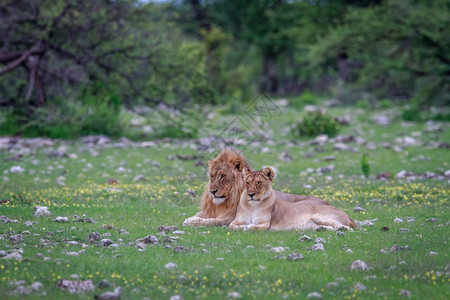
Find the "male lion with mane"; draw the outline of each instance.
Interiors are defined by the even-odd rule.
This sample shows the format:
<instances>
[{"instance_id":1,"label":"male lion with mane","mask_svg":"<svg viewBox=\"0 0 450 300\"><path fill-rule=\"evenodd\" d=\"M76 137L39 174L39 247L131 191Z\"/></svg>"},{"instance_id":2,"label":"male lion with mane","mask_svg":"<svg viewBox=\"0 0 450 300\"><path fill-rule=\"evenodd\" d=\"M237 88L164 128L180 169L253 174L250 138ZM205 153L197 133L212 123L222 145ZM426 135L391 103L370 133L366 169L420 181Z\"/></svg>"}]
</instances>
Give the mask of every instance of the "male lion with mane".
<instances>
[{"instance_id":1,"label":"male lion with mane","mask_svg":"<svg viewBox=\"0 0 450 300\"><path fill-rule=\"evenodd\" d=\"M295 229L302 230L316 230L321 228L335 230L357 228L358 226L348 217L346 213L324 201L308 200L293 203L289 203L278 198L271 185L274 176L274 172L269 166L260 171L251 171L247 168L244 169L244 178L246 189L242 192L235 220L228 226L232 229L256 229L289 230Z\"/></svg>"},{"instance_id":2,"label":"male lion with mane","mask_svg":"<svg viewBox=\"0 0 450 300\"><path fill-rule=\"evenodd\" d=\"M242 192L245 188L242 172L243 168L251 169L247 160L241 153L234 149L224 149L218 156L208 162L209 172L209 179L202 197L201 204L201 211L194 216L186 219L183 223L184 226L217 226L228 225L234 220L241 195ZM291 202L310 200L325 202L319 198L289 194L275 191L278 199Z\"/></svg>"}]
</instances>

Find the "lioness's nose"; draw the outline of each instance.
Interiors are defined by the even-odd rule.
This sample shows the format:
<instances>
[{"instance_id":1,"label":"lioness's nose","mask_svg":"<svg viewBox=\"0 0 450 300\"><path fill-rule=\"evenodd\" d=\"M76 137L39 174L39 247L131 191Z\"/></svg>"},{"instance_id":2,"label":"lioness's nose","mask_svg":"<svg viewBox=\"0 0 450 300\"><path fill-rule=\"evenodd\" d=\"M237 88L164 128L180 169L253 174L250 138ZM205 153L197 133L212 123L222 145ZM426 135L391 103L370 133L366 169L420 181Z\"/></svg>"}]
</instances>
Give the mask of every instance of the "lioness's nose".
<instances>
[{"instance_id":1,"label":"lioness's nose","mask_svg":"<svg viewBox=\"0 0 450 300\"><path fill-rule=\"evenodd\" d=\"M215 195L218 190L217 189L215 190L211 190L211 192L215 197Z\"/></svg>"},{"instance_id":2,"label":"lioness's nose","mask_svg":"<svg viewBox=\"0 0 450 300\"><path fill-rule=\"evenodd\" d=\"M253 197L256 193L252 193L250 194L251 193L248 194L252 199Z\"/></svg>"}]
</instances>

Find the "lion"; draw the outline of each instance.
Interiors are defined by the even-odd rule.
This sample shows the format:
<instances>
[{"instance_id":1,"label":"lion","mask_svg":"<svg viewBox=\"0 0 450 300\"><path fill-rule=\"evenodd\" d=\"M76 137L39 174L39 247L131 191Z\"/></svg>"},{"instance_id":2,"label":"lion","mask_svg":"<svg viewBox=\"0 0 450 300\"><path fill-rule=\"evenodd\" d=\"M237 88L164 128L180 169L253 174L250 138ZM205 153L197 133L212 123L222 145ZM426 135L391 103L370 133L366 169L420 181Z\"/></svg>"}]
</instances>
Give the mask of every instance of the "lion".
<instances>
[{"instance_id":1,"label":"lion","mask_svg":"<svg viewBox=\"0 0 450 300\"><path fill-rule=\"evenodd\" d=\"M245 188L241 195L235 219L230 223L229 228L234 229L259 229L282 230L313 230L328 229L335 230L357 228L358 226L348 217L346 213L323 200L319 201L313 199L290 203L279 199L272 188L272 183L274 176L274 172L269 166L260 171L252 171L245 167L243 171L245 184Z\"/></svg>"},{"instance_id":2,"label":"lion","mask_svg":"<svg viewBox=\"0 0 450 300\"><path fill-rule=\"evenodd\" d=\"M234 149L226 148L218 156L208 162L209 172L209 180L204 191L201 202L201 211L192 217L186 219L183 223L184 226L227 226L234 220L239 202L242 192L245 188L242 172L244 168L250 169L250 166L246 158L238 151ZM280 200L292 202L319 198L305 196L295 195L275 191Z\"/></svg>"}]
</instances>

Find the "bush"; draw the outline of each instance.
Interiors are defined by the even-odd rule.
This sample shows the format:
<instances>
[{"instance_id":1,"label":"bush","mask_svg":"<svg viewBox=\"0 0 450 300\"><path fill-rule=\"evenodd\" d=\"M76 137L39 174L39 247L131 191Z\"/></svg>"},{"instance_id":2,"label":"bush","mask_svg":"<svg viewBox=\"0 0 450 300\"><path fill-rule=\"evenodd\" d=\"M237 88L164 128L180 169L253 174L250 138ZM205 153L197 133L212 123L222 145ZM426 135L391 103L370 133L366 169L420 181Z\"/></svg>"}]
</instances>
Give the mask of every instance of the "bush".
<instances>
[{"instance_id":1,"label":"bush","mask_svg":"<svg viewBox=\"0 0 450 300\"><path fill-rule=\"evenodd\" d=\"M290 99L291 105L293 107L300 110L301 108L302 110L304 106L309 104L312 105L317 104L319 100L318 96L312 93L307 91L308 92L303 92L300 96Z\"/></svg>"},{"instance_id":2,"label":"bush","mask_svg":"<svg viewBox=\"0 0 450 300\"><path fill-rule=\"evenodd\" d=\"M332 136L336 135L340 128L340 124L330 115L322 111L317 111L311 114L310 114L305 117L295 125L294 132L299 135L304 136L313 137L322 134L327 134L328 136Z\"/></svg>"},{"instance_id":3,"label":"bush","mask_svg":"<svg viewBox=\"0 0 450 300\"><path fill-rule=\"evenodd\" d=\"M81 100L56 99L52 99L40 107L26 109L18 107L7 112L0 127L0 134L11 135L19 135L31 137L44 136L55 138L70 139L85 135L96 134L103 134L111 136L120 136L122 129L119 118L121 105L116 95L100 86L93 86L88 89L80 96Z\"/></svg>"}]
</instances>

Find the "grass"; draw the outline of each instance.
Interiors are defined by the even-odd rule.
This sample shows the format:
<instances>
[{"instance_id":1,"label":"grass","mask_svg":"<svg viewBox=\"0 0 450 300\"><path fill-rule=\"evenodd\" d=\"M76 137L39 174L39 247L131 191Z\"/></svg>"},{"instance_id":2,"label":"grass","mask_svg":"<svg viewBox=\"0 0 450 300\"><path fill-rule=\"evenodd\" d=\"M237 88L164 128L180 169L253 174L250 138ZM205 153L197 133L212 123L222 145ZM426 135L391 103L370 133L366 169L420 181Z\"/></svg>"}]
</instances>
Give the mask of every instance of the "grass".
<instances>
[{"instance_id":1,"label":"grass","mask_svg":"<svg viewBox=\"0 0 450 300\"><path fill-rule=\"evenodd\" d=\"M161 142L154 147L98 148L99 156L91 156L87 151L79 152L85 145L77 141L68 145L68 153L77 153L77 158L56 158L46 156L44 149L37 149L34 154L23 156L19 162L6 159L12 154L1 151L1 170L10 182L0 181L0 199L9 200L0 205L0 213L20 223L0 223L0 250L23 249L22 261L0 260L0 299L23 299L24 295L12 293L11 281L24 280L28 286L37 280L44 283L45 299L67 299L90 298L105 291L100 289L82 294L71 294L56 287L60 279L70 279L73 273L83 280L92 279L96 285L103 279L123 288L123 299L167 299L174 295L181 295L185 299L224 299L231 292L239 292L244 299L299 299L316 290L326 299L346 299L399 298L401 290L409 290L414 298L449 299L448 250L449 227L443 224L449 221L449 185L447 180L418 180L410 183L396 179L385 181L363 178L360 162L363 151L368 153L371 174L388 171L394 174L402 170L421 172L442 172L449 169L450 156L447 149L432 149L422 146L410 146L398 153L390 149L367 150L361 147L359 152L333 152L331 144L326 144L322 152L317 152L307 139L294 137L285 130L303 113L290 107L281 114L266 118L264 131L273 137L273 142L241 147L255 169L270 163L281 171L274 184L277 189L295 193L316 195L343 209L355 220L377 219L372 226L340 236L333 232L234 232L222 227L182 228L182 220L197 213L199 201L206 181L206 170L202 167L194 167L194 161L168 160L168 155L187 155L196 153L188 142ZM403 123L397 119L389 128L374 125L368 116L373 112L352 108L336 108L329 111L334 115L351 114L352 126L342 128L341 133L353 133L375 143L383 142L418 131L422 142L437 141L450 142L449 124L443 123L444 131L438 135L424 131L425 123ZM165 248L157 229L159 225L175 225L185 232L173 246L186 246L190 251L180 253ZM218 115L199 131L200 137L222 132L237 116ZM121 246L104 248L89 243L88 236L93 231L110 234L113 241L123 240ZM289 247L283 254L300 253L304 255L303 261L276 260L267 245ZM133 242L148 235L156 235L161 245L148 247L143 253L136 250ZM314 242L298 242L302 234L326 239L324 252L310 250ZM330 178L306 172L307 168L317 168L331 164L335 166ZM52 213L51 217L33 218L34 205L47 205ZM350 264L360 258L372 268L367 271L350 271ZM14 245L9 242L9 236L28 230L32 233L24 236L24 242ZM86 251L77 258L64 253L84 249L79 245L68 245L67 240L87 244ZM74 215L93 217L95 224L74 222ZM288 151L293 158L291 163L277 159L281 151ZM408 245L412 249L390 253L393 244ZM17 164L25 169L24 173L5 173ZM68 216L70 223L57 223L52 220L57 216ZM65 177L65 186L57 185L54 180L61 176ZM365 208L365 212L355 213L352 208L358 204ZM430 157L429 161L411 161L419 155ZM358 282L368 287L365 291L354 291ZM168 262L177 263L177 269L164 269ZM26 220L39 221L30 228L23 225ZM334 154L337 160L329 162L321 158ZM242 114L237 117L249 124L248 115ZM49 262L34 256L38 253L50 258ZM196 191L195 199L188 196L186 190ZM339 287L327 288L328 282L337 282ZM119 183L111 186L105 182L113 178ZM393 224L395 217L403 218L405 222ZM142 181L132 181L139 174L145 175ZM314 152L313 158L304 158L305 152ZM405 223L407 217L414 217L415 223ZM270 151L262 154L260 147L267 147ZM150 161L158 161L162 167L153 166ZM35 292L27 297L33 299L41 293ZM119 233L121 227L128 231L128 235ZM400 232L400 228L408 228L410 233ZM379 249L386 249L388 253L382 255ZM379 198L386 203L372 202ZM386 225L390 231L380 231ZM437 222L426 222L435 217Z\"/></svg>"}]
</instances>

